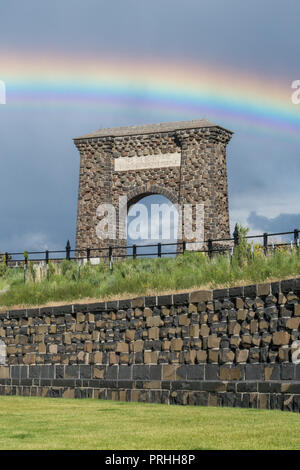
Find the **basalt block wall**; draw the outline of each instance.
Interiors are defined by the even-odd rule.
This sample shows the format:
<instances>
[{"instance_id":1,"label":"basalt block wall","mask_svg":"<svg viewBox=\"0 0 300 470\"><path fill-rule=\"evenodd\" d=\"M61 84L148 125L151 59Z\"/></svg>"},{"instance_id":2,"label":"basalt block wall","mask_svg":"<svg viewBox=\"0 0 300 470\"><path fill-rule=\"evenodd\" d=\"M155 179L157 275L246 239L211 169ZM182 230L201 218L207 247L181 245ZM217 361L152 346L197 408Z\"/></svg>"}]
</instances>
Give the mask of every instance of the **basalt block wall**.
<instances>
[{"instance_id":1,"label":"basalt block wall","mask_svg":"<svg viewBox=\"0 0 300 470\"><path fill-rule=\"evenodd\" d=\"M211 291L202 291L180 294L146 297L92 304L60 306L2 312L0 316L0 339L6 344L7 364L0 366L0 394L5 395L64 397L83 397L159 403L248 407L300 411L300 366L292 361L293 348L300 335L300 279L292 279L279 282Z\"/></svg>"}]
</instances>

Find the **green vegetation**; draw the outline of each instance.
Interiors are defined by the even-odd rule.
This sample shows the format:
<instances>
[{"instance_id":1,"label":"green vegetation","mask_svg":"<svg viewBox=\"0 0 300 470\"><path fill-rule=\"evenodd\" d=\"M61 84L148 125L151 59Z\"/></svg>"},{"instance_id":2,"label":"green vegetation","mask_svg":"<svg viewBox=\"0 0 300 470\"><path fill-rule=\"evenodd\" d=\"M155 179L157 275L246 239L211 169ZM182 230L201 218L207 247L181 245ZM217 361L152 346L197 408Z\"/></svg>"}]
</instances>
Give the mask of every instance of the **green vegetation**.
<instances>
[{"instance_id":1,"label":"green vegetation","mask_svg":"<svg viewBox=\"0 0 300 470\"><path fill-rule=\"evenodd\" d=\"M114 402L89 399L62 399L19 397L0 397L0 449L104 449L128 450L149 449L179 449L186 450L209 449L300 449L300 422L298 414L289 412L231 408L201 407Z\"/></svg>"},{"instance_id":2,"label":"green vegetation","mask_svg":"<svg viewBox=\"0 0 300 470\"><path fill-rule=\"evenodd\" d=\"M77 262L64 260L61 264L50 262L47 269L34 266L33 261L28 261L25 277L23 267L13 268L7 268L3 260L0 264L0 306L25 305L36 305L51 302L79 301L81 299L104 299L167 292L181 291L198 288L210 288L260 282L300 275L300 248L279 247L265 255L261 247L248 244L245 238L247 230L239 226L240 240L239 246L234 249L233 257L228 254L215 254L211 260L206 254L188 252L177 257L129 259L114 263L113 272L111 272L109 266L103 262L98 265L87 264L79 267Z\"/></svg>"}]
</instances>

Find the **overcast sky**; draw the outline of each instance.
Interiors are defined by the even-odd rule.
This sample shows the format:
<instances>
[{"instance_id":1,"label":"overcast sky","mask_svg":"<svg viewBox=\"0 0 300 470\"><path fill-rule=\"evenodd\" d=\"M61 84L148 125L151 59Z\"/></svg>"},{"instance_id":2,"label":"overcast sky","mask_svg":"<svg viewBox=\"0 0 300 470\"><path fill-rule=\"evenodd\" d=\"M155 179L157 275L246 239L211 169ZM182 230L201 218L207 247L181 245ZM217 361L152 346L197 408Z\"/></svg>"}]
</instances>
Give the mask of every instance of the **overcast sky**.
<instances>
[{"instance_id":1,"label":"overcast sky","mask_svg":"<svg viewBox=\"0 0 300 470\"><path fill-rule=\"evenodd\" d=\"M289 89L293 80L300 79L299 38L300 0L190 0L75 0L52 0L48 2L37 0L1 0L0 12L0 78L8 72L1 61L1 56L29 54L41 60L46 55L64 55L67 64L69 56L85 56L97 60L103 56L128 58L143 62L147 59L167 59L183 65L187 60L225 70L229 68L266 80L278 80ZM73 143L72 138L102 127L180 120L196 119L190 111L166 109L149 110L135 101L118 108L101 106L92 108L79 103L77 109L52 107L42 103L39 107L11 106L8 93L6 105L0 105L0 157L1 161L0 208L0 251L64 247L68 238L74 246L75 234L79 164L79 154ZM300 137L260 132L235 122L233 139L228 147L228 174L231 227L237 221L250 226L252 232L293 230L296 226L300 229L299 186L300 162ZM231 128L225 117L217 123Z\"/></svg>"}]
</instances>

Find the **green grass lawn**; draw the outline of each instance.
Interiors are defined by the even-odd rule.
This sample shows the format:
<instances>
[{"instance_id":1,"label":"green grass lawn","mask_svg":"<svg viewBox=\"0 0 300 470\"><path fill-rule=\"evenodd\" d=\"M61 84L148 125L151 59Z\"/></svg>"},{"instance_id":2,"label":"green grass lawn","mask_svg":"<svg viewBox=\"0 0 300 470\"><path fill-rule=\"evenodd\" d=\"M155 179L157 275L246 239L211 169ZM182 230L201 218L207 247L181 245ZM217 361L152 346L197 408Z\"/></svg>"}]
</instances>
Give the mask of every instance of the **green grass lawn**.
<instances>
[{"instance_id":1,"label":"green grass lawn","mask_svg":"<svg viewBox=\"0 0 300 470\"><path fill-rule=\"evenodd\" d=\"M23 267L13 268L6 268L5 264L0 263L0 306L42 305L51 302L74 302L84 299L90 299L101 300L111 298L130 297L188 290L199 288L210 288L234 286L240 284L250 284L300 275L300 248L292 251L281 248L265 257L261 249L257 249L252 256L247 246L246 254L236 251L232 259L227 255L216 255L212 260L204 254L187 252L175 258L140 259L136 260L129 259L115 263L112 274L108 266L103 263L96 266L88 265L79 267L75 261L64 261L60 264L49 263L49 271L44 270L43 275L30 263L24 280L24 272Z\"/></svg>"},{"instance_id":2,"label":"green grass lawn","mask_svg":"<svg viewBox=\"0 0 300 470\"><path fill-rule=\"evenodd\" d=\"M0 397L0 449L83 449L114 450L179 449L183 450L244 449L300 449L300 414L288 412L232 408L176 406L118 402L87 399L61 399L22 397Z\"/></svg>"}]
</instances>

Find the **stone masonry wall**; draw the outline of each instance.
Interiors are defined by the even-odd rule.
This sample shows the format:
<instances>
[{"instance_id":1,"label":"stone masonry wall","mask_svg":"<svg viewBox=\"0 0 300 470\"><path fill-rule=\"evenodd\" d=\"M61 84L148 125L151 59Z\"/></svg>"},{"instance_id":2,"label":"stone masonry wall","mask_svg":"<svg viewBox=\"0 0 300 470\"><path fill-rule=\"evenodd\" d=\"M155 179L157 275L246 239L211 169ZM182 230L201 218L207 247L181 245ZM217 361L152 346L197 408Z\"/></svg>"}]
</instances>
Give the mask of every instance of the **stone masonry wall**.
<instances>
[{"instance_id":1,"label":"stone masonry wall","mask_svg":"<svg viewBox=\"0 0 300 470\"><path fill-rule=\"evenodd\" d=\"M198 291L180 294L145 297L92 304L82 304L9 311L0 313L0 338L7 346L7 364L0 366L0 394L7 394L74 397L86 397L167 403L275 408L299 411L300 403L300 365L292 363L293 344L300 337L300 279L292 279L279 282L211 291Z\"/></svg>"}]
</instances>

